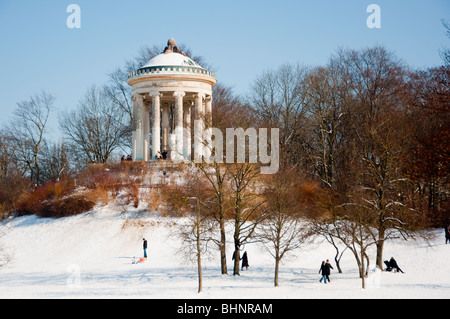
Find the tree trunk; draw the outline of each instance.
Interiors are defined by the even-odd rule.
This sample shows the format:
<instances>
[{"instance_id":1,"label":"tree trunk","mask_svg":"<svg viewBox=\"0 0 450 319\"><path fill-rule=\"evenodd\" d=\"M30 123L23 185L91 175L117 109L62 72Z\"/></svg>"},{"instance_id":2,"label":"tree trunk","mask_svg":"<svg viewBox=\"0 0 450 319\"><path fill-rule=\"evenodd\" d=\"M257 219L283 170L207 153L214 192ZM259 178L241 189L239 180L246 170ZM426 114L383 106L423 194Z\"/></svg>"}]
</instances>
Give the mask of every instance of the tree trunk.
<instances>
[{"instance_id":1,"label":"tree trunk","mask_svg":"<svg viewBox=\"0 0 450 319\"><path fill-rule=\"evenodd\" d=\"M234 266L233 275L240 275L240 270L239 266L240 260L240 248L239 237L239 233L236 233L235 236L234 240L235 242L235 250L233 255L234 261ZM239 232L238 227L237 225L236 228L236 232Z\"/></svg>"},{"instance_id":2,"label":"tree trunk","mask_svg":"<svg viewBox=\"0 0 450 319\"><path fill-rule=\"evenodd\" d=\"M361 246L361 262L360 271L362 282L362 289L365 289L365 274L364 257L364 250Z\"/></svg>"},{"instance_id":3,"label":"tree trunk","mask_svg":"<svg viewBox=\"0 0 450 319\"><path fill-rule=\"evenodd\" d=\"M357 264L357 265L359 272L360 277L361 279L364 275L364 273L362 271L362 267L360 259L360 257L357 250L353 248L349 247L350 251L351 250L355 257Z\"/></svg>"},{"instance_id":4,"label":"tree trunk","mask_svg":"<svg viewBox=\"0 0 450 319\"><path fill-rule=\"evenodd\" d=\"M334 259L335 261L335 263L337 267L338 272L341 273L342 273L342 268L341 270L340 263L339 252L338 249Z\"/></svg>"},{"instance_id":5,"label":"tree trunk","mask_svg":"<svg viewBox=\"0 0 450 319\"><path fill-rule=\"evenodd\" d=\"M222 275L227 274L228 274L226 256L226 239L225 226L225 222L223 217L222 215L219 222L220 226L221 240L220 246L221 264L221 271Z\"/></svg>"},{"instance_id":6,"label":"tree trunk","mask_svg":"<svg viewBox=\"0 0 450 319\"><path fill-rule=\"evenodd\" d=\"M233 275L240 275L239 267L240 257L240 248L241 244L239 239L240 235L240 212L237 208L235 211L235 221L234 242L235 247L234 258L234 266ZM238 199L236 202L236 207L240 207L240 203Z\"/></svg>"},{"instance_id":7,"label":"tree trunk","mask_svg":"<svg viewBox=\"0 0 450 319\"><path fill-rule=\"evenodd\" d=\"M240 275L240 270L239 266L240 262L240 252L239 248L237 248L234 253L234 258L235 256L234 263L234 268L233 275Z\"/></svg>"},{"instance_id":8,"label":"tree trunk","mask_svg":"<svg viewBox=\"0 0 450 319\"><path fill-rule=\"evenodd\" d=\"M199 201L197 197L197 230L196 234L197 254L198 274L198 292L199 294L202 290L202 274L201 255L201 246L200 229L201 225L200 224L200 216Z\"/></svg>"},{"instance_id":9,"label":"tree trunk","mask_svg":"<svg viewBox=\"0 0 450 319\"><path fill-rule=\"evenodd\" d=\"M378 268L383 269L383 257L384 239L385 233L384 229L381 229L379 232L379 239L377 243L376 244L377 255L376 258L376 264Z\"/></svg>"},{"instance_id":10,"label":"tree trunk","mask_svg":"<svg viewBox=\"0 0 450 319\"><path fill-rule=\"evenodd\" d=\"M279 286L278 282L279 272L279 267L280 259L278 255L278 253L275 259L275 269L274 282L274 286L277 287Z\"/></svg>"},{"instance_id":11,"label":"tree trunk","mask_svg":"<svg viewBox=\"0 0 450 319\"><path fill-rule=\"evenodd\" d=\"M197 254L198 272L198 292L199 294L202 290L202 270L201 259L201 255L199 251ZM198 241L197 246L198 249L200 249L200 240L196 240Z\"/></svg>"}]
</instances>

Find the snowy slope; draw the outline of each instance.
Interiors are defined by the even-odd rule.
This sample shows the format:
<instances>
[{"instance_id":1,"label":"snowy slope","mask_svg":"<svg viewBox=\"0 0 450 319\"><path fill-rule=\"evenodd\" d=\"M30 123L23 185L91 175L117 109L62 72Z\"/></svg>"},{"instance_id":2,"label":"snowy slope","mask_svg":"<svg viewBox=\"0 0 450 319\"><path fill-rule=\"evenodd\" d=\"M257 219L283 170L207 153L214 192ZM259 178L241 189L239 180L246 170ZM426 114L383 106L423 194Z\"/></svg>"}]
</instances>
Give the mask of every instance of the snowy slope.
<instances>
[{"instance_id":1,"label":"snowy slope","mask_svg":"<svg viewBox=\"0 0 450 319\"><path fill-rule=\"evenodd\" d=\"M339 275L336 270L332 271L331 284L320 284L318 271L321 261L328 258L333 262L334 250L329 244L317 241L285 261L280 269L279 288L273 288L273 260L263 247L253 244L243 248L248 252L250 269L241 272L241 276L221 275L218 252L214 254L213 260L204 260L203 293L197 294L197 270L195 265L187 264L178 250L181 242L173 233L179 220L159 217L145 212L134 212L120 213L109 207L102 207L81 215L59 219L45 219L29 216L14 219L0 226L8 233L0 238L0 243L13 257L12 261L0 270L0 298L165 298L178 299L211 298L215 299L242 298L280 299L301 298L450 298L450 277L447 272L450 261L450 245L446 246L442 231L436 231L436 238L430 246L422 242L410 242L398 241L385 243L385 260L394 255L405 274L373 272L367 280L367 289L362 290L354 258L350 252L346 252L341 263L344 273ZM133 257L142 257L142 237L148 238L149 258L145 263L132 264ZM232 274L232 245L230 241L227 252L229 273ZM371 267L373 269L375 253L371 251Z\"/></svg>"}]
</instances>

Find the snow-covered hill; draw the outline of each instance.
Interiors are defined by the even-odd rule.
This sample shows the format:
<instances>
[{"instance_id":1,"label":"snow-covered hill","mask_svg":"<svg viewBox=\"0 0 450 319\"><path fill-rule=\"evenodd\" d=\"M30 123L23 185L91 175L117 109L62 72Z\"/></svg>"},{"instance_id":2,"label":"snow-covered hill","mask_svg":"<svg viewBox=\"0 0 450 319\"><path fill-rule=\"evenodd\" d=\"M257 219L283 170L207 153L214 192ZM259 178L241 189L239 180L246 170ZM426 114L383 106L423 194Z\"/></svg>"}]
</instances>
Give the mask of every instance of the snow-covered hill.
<instances>
[{"instance_id":1,"label":"snow-covered hill","mask_svg":"<svg viewBox=\"0 0 450 319\"><path fill-rule=\"evenodd\" d=\"M285 260L281 268L278 288L273 287L274 262L270 254L257 244L247 245L244 249L248 252L250 268L241 272L241 276L220 275L219 253L214 251L213 259L204 261L203 293L197 294L197 265L187 264L178 249L182 242L173 234L179 220L160 217L144 212L132 211L121 213L110 207L102 207L81 215L58 219L45 219L29 216L17 218L0 225L6 234L0 238L0 243L5 250L12 255L12 261L0 270L0 298L164 298L179 299L210 298L217 299L240 298L282 299L301 298L450 298L450 277L448 273L450 262L450 245L445 245L443 231L436 230L436 237L430 246L422 242L407 242L403 241L387 242L385 246L385 259L394 256L405 273L373 272L367 280L367 288L363 291L352 252L346 252L341 263L343 274L332 271L330 284L319 283L320 276L318 272L322 260L330 259L334 265L334 249L327 243L318 241ZM148 238L149 258L145 263L132 264L133 257L142 257L142 237ZM231 241L227 249L229 273L232 274L232 246ZM371 251L371 267L373 269L375 253Z\"/></svg>"}]
</instances>

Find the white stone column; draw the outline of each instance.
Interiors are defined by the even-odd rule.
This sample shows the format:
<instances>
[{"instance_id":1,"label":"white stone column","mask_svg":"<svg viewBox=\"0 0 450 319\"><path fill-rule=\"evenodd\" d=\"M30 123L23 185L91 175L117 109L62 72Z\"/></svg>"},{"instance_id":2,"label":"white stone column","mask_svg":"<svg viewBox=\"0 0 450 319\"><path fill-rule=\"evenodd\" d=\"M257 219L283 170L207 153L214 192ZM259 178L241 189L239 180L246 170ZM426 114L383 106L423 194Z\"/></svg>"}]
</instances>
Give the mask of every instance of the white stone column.
<instances>
[{"instance_id":1,"label":"white stone column","mask_svg":"<svg viewBox=\"0 0 450 319\"><path fill-rule=\"evenodd\" d=\"M142 107L143 125L143 160L146 161L150 160L149 159L150 143L150 118L149 114L150 114L149 110L150 106L148 101L143 101Z\"/></svg>"},{"instance_id":2,"label":"white stone column","mask_svg":"<svg viewBox=\"0 0 450 319\"><path fill-rule=\"evenodd\" d=\"M168 151L169 149L169 132L170 128L169 115L170 111L168 105L164 105L162 108L162 145L163 145L162 149Z\"/></svg>"},{"instance_id":3,"label":"white stone column","mask_svg":"<svg viewBox=\"0 0 450 319\"><path fill-rule=\"evenodd\" d=\"M204 136L205 142L204 155L208 162L212 154L212 96L210 95L206 97L205 104L205 117L204 115L205 123L205 127Z\"/></svg>"},{"instance_id":4,"label":"white stone column","mask_svg":"<svg viewBox=\"0 0 450 319\"><path fill-rule=\"evenodd\" d=\"M143 96L139 94L135 94L132 96L133 106L133 123L132 127L133 131L132 133L133 145L133 152L132 157L133 161L137 161L144 160L144 130L143 115L144 113Z\"/></svg>"},{"instance_id":5,"label":"white stone column","mask_svg":"<svg viewBox=\"0 0 450 319\"><path fill-rule=\"evenodd\" d=\"M183 135L184 139L183 144L183 149L185 150L186 154L185 159L190 160L191 160L191 102L189 101L185 104L184 109L183 117L184 123L184 131Z\"/></svg>"},{"instance_id":6,"label":"white stone column","mask_svg":"<svg viewBox=\"0 0 450 319\"><path fill-rule=\"evenodd\" d=\"M204 116L203 99L205 95L201 93L199 93L194 96L195 100L194 99L195 116L194 121L195 119L194 128L194 161L198 162L202 162L203 150L203 133L205 125L204 124Z\"/></svg>"},{"instance_id":7,"label":"white stone column","mask_svg":"<svg viewBox=\"0 0 450 319\"><path fill-rule=\"evenodd\" d=\"M152 114L153 118L152 135L152 158L154 159L157 153L161 151L161 144L160 140L161 138L160 134L161 126L161 122L160 99L161 95L160 92L153 92L149 94L152 98L152 107L153 105Z\"/></svg>"},{"instance_id":8,"label":"white stone column","mask_svg":"<svg viewBox=\"0 0 450 319\"><path fill-rule=\"evenodd\" d=\"M174 92L175 102L175 135L176 143L175 150L173 160L182 159L183 155L183 97L185 96L185 92L176 91L178 92Z\"/></svg>"}]
</instances>

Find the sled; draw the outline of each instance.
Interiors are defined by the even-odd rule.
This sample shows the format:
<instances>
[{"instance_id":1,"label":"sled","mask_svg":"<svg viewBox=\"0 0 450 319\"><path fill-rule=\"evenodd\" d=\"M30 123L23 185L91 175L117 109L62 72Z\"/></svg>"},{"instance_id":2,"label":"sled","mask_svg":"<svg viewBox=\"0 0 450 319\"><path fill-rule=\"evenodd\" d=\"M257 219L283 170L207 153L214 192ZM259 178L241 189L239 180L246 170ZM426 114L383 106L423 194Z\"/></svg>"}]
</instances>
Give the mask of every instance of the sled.
<instances>
[{"instance_id":1,"label":"sled","mask_svg":"<svg viewBox=\"0 0 450 319\"><path fill-rule=\"evenodd\" d=\"M142 262L146 261L148 259L146 258L140 258L139 261Z\"/></svg>"}]
</instances>

